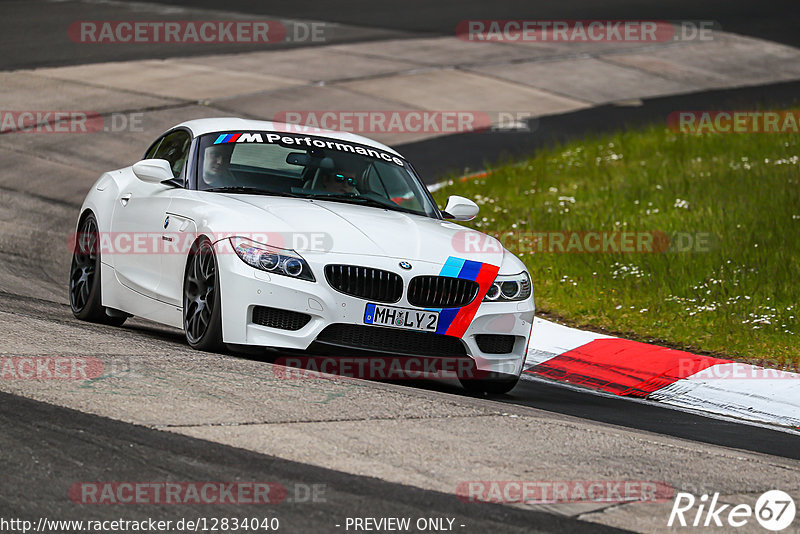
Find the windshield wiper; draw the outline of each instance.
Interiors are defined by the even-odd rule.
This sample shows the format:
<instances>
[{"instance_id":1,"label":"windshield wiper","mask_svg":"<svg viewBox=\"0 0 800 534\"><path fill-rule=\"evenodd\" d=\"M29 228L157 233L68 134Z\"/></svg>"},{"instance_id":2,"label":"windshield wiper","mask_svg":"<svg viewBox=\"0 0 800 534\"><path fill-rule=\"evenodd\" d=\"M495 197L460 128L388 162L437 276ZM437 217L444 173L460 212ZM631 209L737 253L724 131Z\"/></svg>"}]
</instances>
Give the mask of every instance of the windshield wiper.
<instances>
[{"instance_id":1,"label":"windshield wiper","mask_svg":"<svg viewBox=\"0 0 800 534\"><path fill-rule=\"evenodd\" d=\"M316 194L310 197L319 200L333 200L348 201L353 200L360 204L392 210L415 214L419 214L418 212L407 208L404 208L393 203L385 203L373 198L362 196L358 196L350 194L339 194L333 193L331 194Z\"/></svg>"},{"instance_id":2,"label":"windshield wiper","mask_svg":"<svg viewBox=\"0 0 800 534\"><path fill-rule=\"evenodd\" d=\"M281 196L297 198L301 198L302 196L287 192L280 192L244 186L224 186L222 187L216 187L203 190L209 192L237 193L248 194L258 194L274 196Z\"/></svg>"}]
</instances>

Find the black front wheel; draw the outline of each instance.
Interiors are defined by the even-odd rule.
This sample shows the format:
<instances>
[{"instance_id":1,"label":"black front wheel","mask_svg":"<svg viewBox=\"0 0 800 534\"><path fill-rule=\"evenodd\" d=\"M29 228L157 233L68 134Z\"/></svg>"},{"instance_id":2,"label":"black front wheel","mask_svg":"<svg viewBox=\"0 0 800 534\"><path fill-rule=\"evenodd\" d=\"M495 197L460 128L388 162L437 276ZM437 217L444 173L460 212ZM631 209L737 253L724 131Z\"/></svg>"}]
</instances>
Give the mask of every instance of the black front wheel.
<instances>
[{"instance_id":1,"label":"black front wheel","mask_svg":"<svg viewBox=\"0 0 800 534\"><path fill-rule=\"evenodd\" d=\"M102 305L101 290L99 236L98 227L94 215L89 214L81 221L74 245L69 280L69 299L73 315L81 320L118 326L124 323L129 315L119 312L110 315Z\"/></svg>"},{"instance_id":2,"label":"black front wheel","mask_svg":"<svg viewBox=\"0 0 800 534\"><path fill-rule=\"evenodd\" d=\"M222 341L221 308L218 273L218 268L213 248L209 240L204 237L193 246L188 259L184 280L183 299L183 319L184 329L187 341L191 347L200 350L216 352L224 348Z\"/></svg>"}]
</instances>

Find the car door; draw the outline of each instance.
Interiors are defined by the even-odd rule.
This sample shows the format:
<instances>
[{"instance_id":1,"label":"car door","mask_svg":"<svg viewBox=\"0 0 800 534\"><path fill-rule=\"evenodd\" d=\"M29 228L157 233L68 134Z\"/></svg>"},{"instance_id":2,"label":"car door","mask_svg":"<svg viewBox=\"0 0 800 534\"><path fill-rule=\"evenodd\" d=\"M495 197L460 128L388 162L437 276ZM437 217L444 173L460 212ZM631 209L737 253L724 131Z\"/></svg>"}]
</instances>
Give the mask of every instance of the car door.
<instances>
[{"instance_id":1,"label":"car door","mask_svg":"<svg viewBox=\"0 0 800 534\"><path fill-rule=\"evenodd\" d=\"M164 302L182 308L183 284L186 264L190 249L197 237L197 228L194 220L181 214L187 211L189 206L193 203L191 196L192 192L185 190L174 190L172 202L169 207L167 215L164 221L163 238L164 249L161 259L160 280L157 290L158 298Z\"/></svg>"},{"instance_id":2,"label":"car door","mask_svg":"<svg viewBox=\"0 0 800 534\"><path fill-rule=\"evenodd\" d=\"M167 216L168 208L175 190L175 185L145 182L134 178L120 192L115 204L111 224L111 231L116 243L114 254L114 264L119 281L128 288L152 298L160 298L157 289L161 276L162 256L165 246L164 231L168 225ZM167 134L148 151L147 157L168 160L176 178L180 177L186 162L191 141L191 135L186 130L177 130Z\"/></svg>"}]
</instances>

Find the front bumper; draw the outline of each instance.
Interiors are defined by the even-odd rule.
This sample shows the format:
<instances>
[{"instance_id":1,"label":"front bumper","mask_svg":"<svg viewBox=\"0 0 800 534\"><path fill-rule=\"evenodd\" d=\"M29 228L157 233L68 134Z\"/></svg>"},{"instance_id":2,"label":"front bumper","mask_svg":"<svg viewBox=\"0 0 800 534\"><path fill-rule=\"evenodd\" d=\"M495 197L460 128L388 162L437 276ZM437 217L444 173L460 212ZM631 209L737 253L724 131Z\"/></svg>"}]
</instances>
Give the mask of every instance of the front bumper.
<instances>
[{"instance_id":1,"label":"front bumper","mask_svg":"<svg viewBox=\"0 0 800 534\"><path fill-rule=\"evenodd\" d=\"M404 271L397 266L401 258L389 258L381 256L354 256L331 253L303 255L314 273L316 281L311 282L273 274L252 268L239 259L227 239L216 243L222 311L223 339L225 343L305 350L314 342L325 327L334 324L364 325L365 306L369 301L340 293L329 286L324 275L324 265L334 263L364 265L397 273L404 279L404 289L415 275L438 275L442 267L438 264L415 261L412 271ZM524 362L534 314L534 303L533 296L526 300L517 302L482 302L465 332L460 338L465 347L466 355L473 360L478 370L514 375L520 374ZM289 330L259 325L253 322L253 310L258 306L281 309L307 314L311 319L298 330ZM513 347L510 352L499 354L481 351L476 335L489 334L513 336ZM399 301L388 305L397 307L421 309L408 303L405 292Z\"/></svg>"}]
</instances>

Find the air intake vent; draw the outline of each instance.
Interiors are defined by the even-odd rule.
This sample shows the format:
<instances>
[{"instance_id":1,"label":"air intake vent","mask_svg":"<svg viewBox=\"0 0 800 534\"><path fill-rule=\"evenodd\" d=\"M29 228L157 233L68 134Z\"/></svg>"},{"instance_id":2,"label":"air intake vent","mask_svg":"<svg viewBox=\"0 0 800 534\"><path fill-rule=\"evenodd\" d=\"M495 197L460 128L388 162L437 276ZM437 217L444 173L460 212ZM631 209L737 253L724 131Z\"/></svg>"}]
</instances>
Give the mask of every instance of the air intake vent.
<instances>
[{"instance_id":1,"label":"air intake vent","mask_svg":"<svg viewBox=\"0 0 800 534\"><path fill-rule=\"evenodd\" d=\"M306 314L289 310L285 310L268 307L256 306L253 310L253 323L260 325L278 329L295 331L301 329L310 321L311 317Z\"/></svg>"},{"instance_id":2,"label":"air intake vent","mask_svg":"<svg viewBox=\"0 0 800 534\"><path fill-rule=\"evenodd\" d=\"M391 272L367 267L347 265L327 265L324 270L327 281L332 288L342 293L367 300L388 303L393 303L400 300L403 290L403 282L400 276Z\"/></svg>"},{"instance_id":3,"label":"air intake vent","mask_svg":"<svg viewBox=\"0 0 800 534\"><path fill-rule=\"evenodd\" d=\"M325 328L317 337L316 341L336 346L361 349L396 355L426 356L437 357L466 357L466 351L463 342L457 337L436 334L370 326L345 324L332 324Z\"/></svg>"},{"instance_id":4,"label":"air intake vent","mask_svg":"<svg viewBox=\"0 0 800 534\"><path fill-rule=\"evenodd\" d=\"M482 352L489 354L507 354L513 351L515 340L515 336L509 335L483 334L479 334L475 336L477 345Z\"/></svg>"},{"instance_id":5,"label":"air intake vent","mask_svg":"<svg viewBox=\"0 0 800 534\"><path fill-rule=\"evenodd\" d=\"M415 306L427 308L457 308L467 305L476 297L479 287L477 283L470 280L450 277L432 276L418 276L411 280L408 290L408 302Z\"/></svg>"}]
</instances>

